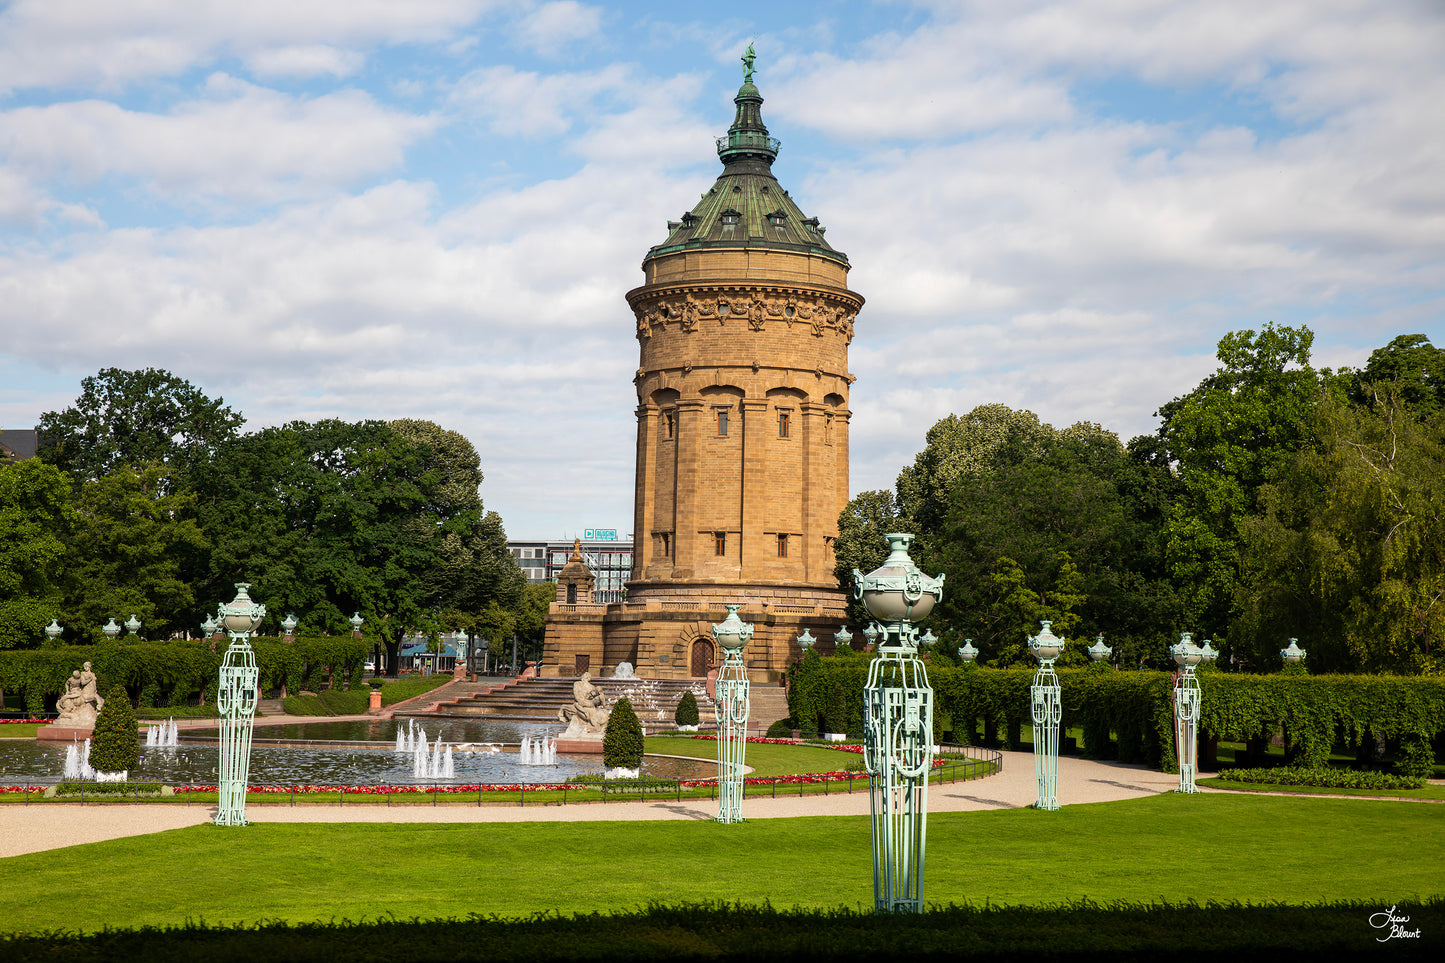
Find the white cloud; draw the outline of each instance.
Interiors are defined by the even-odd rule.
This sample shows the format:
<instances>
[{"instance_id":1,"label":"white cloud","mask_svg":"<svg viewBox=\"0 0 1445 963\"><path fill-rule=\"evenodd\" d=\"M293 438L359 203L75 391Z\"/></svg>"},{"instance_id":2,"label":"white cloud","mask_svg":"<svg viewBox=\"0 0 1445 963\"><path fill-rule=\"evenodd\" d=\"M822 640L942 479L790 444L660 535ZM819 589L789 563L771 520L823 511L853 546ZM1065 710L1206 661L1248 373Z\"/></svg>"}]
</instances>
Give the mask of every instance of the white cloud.
<instances>
[{"instance_id":1,"label":"white cloud","mask_svg":"<svg viewBox=\"0 0 1445 963\"><path fill-rule=\"evenodd\" d=\"M520 18L515 35L517 44L547 56L557 56L566 48L581 41L593 39L599 34L602 17L600 8L579 3L574 0L561 0L541 4Z\"/></svg>"},{"instance_id":2,"label":"white cloud","mask_svg":"<svg viewBox=\"0 0 1445 963\"><path fill-rule=\"evenodd\" d=\"M0 112L0 156L36 177L60 175L83 184L115 176L136 179L150 190L184 204L201 199L267 203L333 189L401 164L407 145L434 129L436 121L383 108L362 91L341 91L317 97L295 97L215 74L207 84L207 98L180 104L164 115L132 111L107 101L87 100Z\"/></svg>"},{"instance_id":3,"label":"white cloud","mask_svg":"<svg viewBox=\"0 0 1445 963\"><path fill-rule=\"evenodd\" d=\"M112 88L215 64L223 57L234 56L272 67L290 57L296 66L297 50L327 46L351 49L338 63L376 45L447 40L499 3L495 0L313 0L300 3L289 0L154 0L123 2L108 0L13 0L0 14L0 92L35 87L90 85Z\"/></svg>"},{"instance_id":4,"label":"white cloud","mask_svg":"<svg viewBox=\"0 0 1445 963\"><path fill-rule=\"evenodd\" d=\"M256 75L263 77L274 77L281 76L304 77L327 75L338 77L348 76L358 71L364 62L364 56L359 52L346 50L324 44L309 44L278 47L259 50L247 57L247 64Z\"/></svg>"}]
</instances>

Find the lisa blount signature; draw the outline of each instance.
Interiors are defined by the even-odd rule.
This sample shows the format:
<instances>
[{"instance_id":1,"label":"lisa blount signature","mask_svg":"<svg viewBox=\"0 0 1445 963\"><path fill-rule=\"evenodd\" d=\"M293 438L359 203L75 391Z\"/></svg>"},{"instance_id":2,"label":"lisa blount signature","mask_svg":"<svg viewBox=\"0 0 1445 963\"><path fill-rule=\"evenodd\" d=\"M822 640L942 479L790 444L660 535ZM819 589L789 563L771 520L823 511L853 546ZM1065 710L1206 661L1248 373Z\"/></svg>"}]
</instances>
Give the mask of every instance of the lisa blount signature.
<instances>
[{"instance_id":1,"label":"lisa blount signature","mask_svg":"<svg viewBox=\"0 0 1445 963\"><path fill-rule=\"evenodd\" d=\"M1389 930L1386 934L1377 938L1377 942L1384 942L1396 938L1417 938L1421 937L1421 931L1418 927L1412 930L1407 929L1404 925L1410 921L1410 917L1396 915L1397 906L1391 906L1389 909L1372 914L1369 918L1370 925L1377 930Z\"/></svg>"}]
</instances>

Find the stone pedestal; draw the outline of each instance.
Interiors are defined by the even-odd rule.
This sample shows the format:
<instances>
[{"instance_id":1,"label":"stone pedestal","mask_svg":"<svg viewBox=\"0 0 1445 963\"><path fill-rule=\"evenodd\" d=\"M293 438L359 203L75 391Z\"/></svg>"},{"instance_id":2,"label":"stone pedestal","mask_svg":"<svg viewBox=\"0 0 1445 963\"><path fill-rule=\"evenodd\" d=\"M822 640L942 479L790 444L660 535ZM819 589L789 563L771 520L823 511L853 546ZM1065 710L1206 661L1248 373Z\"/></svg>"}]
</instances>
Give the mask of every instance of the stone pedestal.
<instances>
[{"instance_id":1,"label":"stone pedestal","mask_svg":"<svg viewBox=\"0 0 1445 963\"><path fill-rule=\"evenodd\" d=\"M372 688L369 694L369 711L379 711L382 707L382 695L381 690L377 688Z\"/></svg>"},{"instance_id":2,"label":"stone pedestal","mask_svg":"<svg viewBox=\"0 0 1445 963\"><path fill-rule=\"evenodd\" d=\"M602 755L604 751L602 737L593 738L570 738L557 737L555 741L557 752L561 754L571 753L576 754L589 754Z\"/></svg>"},{"instance_id":3,"label":"stone pedestal","mask_svg":"<svg viewBox=\"0 0 1445 963\"><path fill-rule=\"evenodd\" d=\"M62 742L83 741L92 737L94 727L82 727L66 725L50 725L37 728L36 741Z\"/></svg>"}]
</instances>

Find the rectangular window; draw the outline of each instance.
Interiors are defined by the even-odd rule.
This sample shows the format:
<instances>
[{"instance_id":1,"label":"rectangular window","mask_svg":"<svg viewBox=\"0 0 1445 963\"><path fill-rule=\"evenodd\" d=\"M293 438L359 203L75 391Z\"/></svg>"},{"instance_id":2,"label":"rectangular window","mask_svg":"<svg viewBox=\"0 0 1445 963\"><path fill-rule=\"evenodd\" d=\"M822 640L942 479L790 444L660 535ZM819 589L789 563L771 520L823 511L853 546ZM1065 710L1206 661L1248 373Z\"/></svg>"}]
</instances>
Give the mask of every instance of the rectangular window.
<instances>
[{"instance_id":1,"label":"rectangular window","mask_svg":"<svg viewBox=\"0 0 1445 963\"><path fill-rule=\"evenodd\" d=\"M668 557L670 554L670 533L660 533L660 553L662 557Z\"/></svg>"},{"instance_id":2,"label":"rectangular window","mask_svg":"<svg viewBox=\"0 0 1445 963\"><path fill-rule=\"evenodd\" d=\"M779 558L784 558L788 557L788 535L780 532L777 536L777 554Z\"/></svg>"},{"instance_id":3,"label":"rectangular window","mask_svg":"<svg viewBox=\"0 0 1445 963\"><path fill-rule=\"evenodd\" d=\"M728 436L728 413L727 409L718 409L718 437Z\"/></svg>"},{"instance_id":4,"label":"rectangular window","mask_svg":"<svg viewBox=\"0 0 1445 963\"><path fill-rule=\"evenodd\" d=\"M785 411L780 411L778 415L779 438L789 438L789 413Z\"/></svg>"},{"instance_id":5,"label":"rectangular window","mask_svg":"<svg viewBox=\"0 0 1445 963\"><path fill-rule=\"evenodd\" d=\"M726 549L727 537L725 532L714 532L715 542L715 554L718 556L726 556Z\"/></svg>"},{"instance_id":6,"label":"rectangular window","mask_svg":"<svg viewBox=\"0 0 1445 963\"><path fill-rule=\"evenodd\" d=\"M665 435L666 439L671 440L675 437L675 413L671 412L667 412L664 417L665 419Z\"/></svg>"}]
</instances>

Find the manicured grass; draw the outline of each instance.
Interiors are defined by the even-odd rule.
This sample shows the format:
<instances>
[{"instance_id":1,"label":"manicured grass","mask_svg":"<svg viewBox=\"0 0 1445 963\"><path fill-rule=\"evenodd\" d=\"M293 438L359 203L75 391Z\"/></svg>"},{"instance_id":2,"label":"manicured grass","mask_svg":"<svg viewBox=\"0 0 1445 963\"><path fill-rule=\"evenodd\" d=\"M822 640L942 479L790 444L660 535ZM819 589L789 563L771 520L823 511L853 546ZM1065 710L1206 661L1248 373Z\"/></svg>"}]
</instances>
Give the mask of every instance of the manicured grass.
<instances>
[{"instance_id":1,"label":"manicured grass","mask_svg":"<svg viewBox=\"0 0 1445 963\"><path fill-rule=\"evenodd\" d=\"M811 772L834 772L861 768L863 759L858 753L809 745L782 745L762 743L748 743L745 753L745 764L754 770L749 776L769 777ZM655 736L644 739L644 753L682 756L715 760L717 756L717 744L714 740L695 739L688 736Z\"/></svg>"},{"instance_id":2,"label":"manicured grass","mask_svg":"<svg viewBox=\"0 0 1445 963\"><path fill-rule=\"evenodd\" d=\"M189 919L214 924L374 919L392 914L401 919L623 911L661 902L738 900L784 908L868 907L872 903L869 822L866 817L801 817L720 826L710 822L448 824L256 824L243 828L197 827L0 860L0 928L12 932L176 924ZM1444 811L1433 804L1233 795L1161 795L1140 800L1075 806L1051 813L1025 809L930 816L926 896L932 904L1055 905L1062 901L1237 901L1299 904L1353 900L1390 903L1445 892L1439 868L1445 861Z\"/></svg>"},{"instance_id":3,"label":"manicured grass","mask_svg":"<svg viewBox=\"0 0 1445 963\"><path fill-rule=\"evenodd\" d=\"M43 724L37 723L15 723L11 724L0 725L0 738L23 738L34 739L38 728Z\"/></svg>"}]
</instances>

